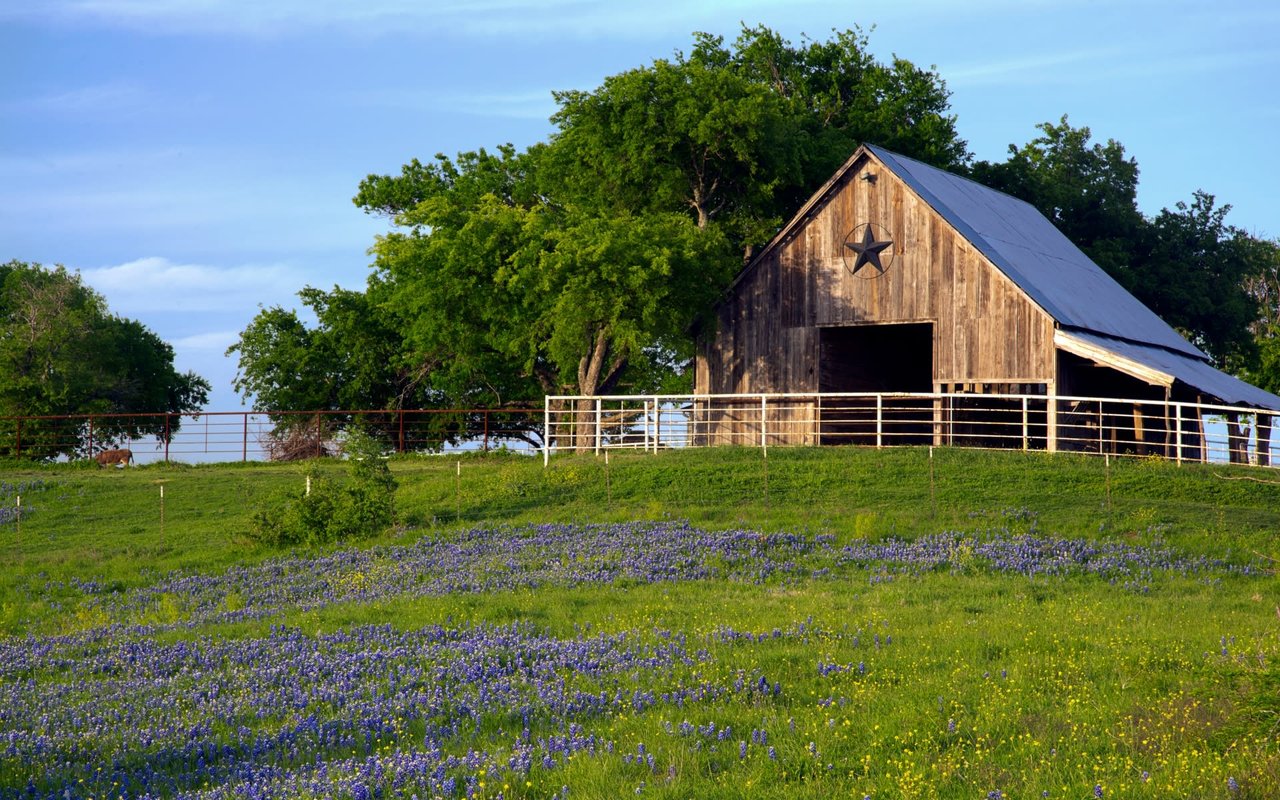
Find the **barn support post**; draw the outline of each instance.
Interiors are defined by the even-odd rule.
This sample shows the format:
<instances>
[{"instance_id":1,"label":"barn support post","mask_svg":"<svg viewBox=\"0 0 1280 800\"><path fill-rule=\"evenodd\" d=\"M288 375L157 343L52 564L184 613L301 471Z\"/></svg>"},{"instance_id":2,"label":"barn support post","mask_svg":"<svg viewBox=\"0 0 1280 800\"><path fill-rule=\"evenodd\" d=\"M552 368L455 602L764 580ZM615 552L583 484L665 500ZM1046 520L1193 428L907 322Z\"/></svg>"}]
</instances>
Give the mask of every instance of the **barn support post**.
<instances>
[{"instance_id":1,"label":"barn support post","mask_svg":"<svg viewBox=\"0 0 1280 800\"><path fill-rule=\"evenodd\" d=\"M1267 467L1271 466L1271 460L1270 456L1271 448L1272 415L1259 410L1256 415L1255 426L1256 443L1255 448L1258 466Z\"/></svg>"},{"instance_id":2,"label":"barn support post","mask_svg":"<svg viewBox=\"0 0 1280 800\"><path fill-rule=\"evenodd\" d=\"M1145 440L1144 425L1144 417L1141 404L1136 402L1133 407L1134 442L1135 450L1138 455L1147 455Z\"/></svg>"}]
</instances>

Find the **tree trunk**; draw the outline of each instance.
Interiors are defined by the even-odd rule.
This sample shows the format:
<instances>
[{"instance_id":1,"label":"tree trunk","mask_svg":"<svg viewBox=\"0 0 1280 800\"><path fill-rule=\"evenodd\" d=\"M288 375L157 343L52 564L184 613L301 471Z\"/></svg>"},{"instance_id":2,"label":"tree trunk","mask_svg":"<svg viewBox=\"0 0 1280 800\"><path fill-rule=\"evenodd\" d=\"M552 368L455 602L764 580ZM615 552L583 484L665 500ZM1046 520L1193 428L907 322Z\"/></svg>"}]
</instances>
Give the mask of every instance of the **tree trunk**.
<instances>
[{"instance_id":1,"label":"tree trunk","mask_svg":"<svg viewBox=\"0 0 1280 800\"><path fill-rule=\"evenodd\" d=\"M616 353L611 358L607 327L601 327L597 332L591 345L579 362L577 394L591 398L616 380L626 362L625 355ZM574 412L574 450L594 449L596 434L595 401L590 399L576 401Z\"/></svg>"},{"instance_id":2,"label":"tree trunk","mask_svg":"<svg viewBox=\"0 0 1280 800\"><path fill-rule=\"evenodd\" d=\"M1231 412L1226 415L1226 426L1228 438L1229 463L1236 464L1248 464L1248 446L1249 426L1242 424L1238 413Z\"/></svg>"}]
</instances>

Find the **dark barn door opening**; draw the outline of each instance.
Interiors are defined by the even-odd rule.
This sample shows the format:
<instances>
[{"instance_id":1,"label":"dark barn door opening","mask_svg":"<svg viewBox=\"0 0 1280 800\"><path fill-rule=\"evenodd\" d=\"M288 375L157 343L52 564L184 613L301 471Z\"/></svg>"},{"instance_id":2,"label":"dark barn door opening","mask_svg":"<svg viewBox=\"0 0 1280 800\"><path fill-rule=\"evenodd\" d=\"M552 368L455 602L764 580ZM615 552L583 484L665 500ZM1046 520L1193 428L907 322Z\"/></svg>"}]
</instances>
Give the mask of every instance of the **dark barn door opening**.
<instances>
[{"instance_id":1,"label":"dark barn door opening","mask_svg":"<svg viewBox=\"0 0 1280 800\"><path fill-rule=\"evenodd\" d=\"M933 391L933 327L931 323L910 323L821 328L819 340L820 377L819 390L824 393L866 393L929 392ZM876 403L874 398L823 398L820 415L822 444L876 444ZM932 401L925 399L900 399L886 398L882 406L881 442L886 445L930 444L932 440Z\"/></svg>"}]
</instances>

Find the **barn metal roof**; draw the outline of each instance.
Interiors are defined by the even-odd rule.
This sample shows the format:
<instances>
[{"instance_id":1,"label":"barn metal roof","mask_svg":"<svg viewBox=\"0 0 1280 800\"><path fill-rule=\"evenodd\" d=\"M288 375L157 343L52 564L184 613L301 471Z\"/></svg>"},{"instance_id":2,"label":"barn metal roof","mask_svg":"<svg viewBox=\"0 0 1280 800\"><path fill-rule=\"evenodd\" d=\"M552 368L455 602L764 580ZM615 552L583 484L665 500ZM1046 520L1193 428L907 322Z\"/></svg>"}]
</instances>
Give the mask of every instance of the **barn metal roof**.
<instances>
[{"instance_id":1,"label":"barn metal roof","mask_svg":"<svg viewBox=\"0 0 1280 800\"><path fill-rule=\"evenodd\" d=\"M1122 371L1142 372L1167 386L1179 381L1223 402L1280 410L1280 398L1209 365L1207 356L1156 315L1093 262L1032 205L981 184L869 144L867 148L1056 320L1069 343L1072 338L1093 348L1094 357Z\"/></svg>"},{"instance_id":2,"label":"barn metal roof","mask_svg":"<svg viewBox=\"0 0 1280 800\"><path fill-rule=\"evenodd\" d=\"M965 178L869 144L865 147L884 163L1062 326L1089 331L1120 339L1162 347L1203 359L1207 356L1169 326L1093 262L1033 206L1028 203Z\"/></svg>"},{"instance_id":3,"label":"barn metal roof","mask_svg":"<svg viewBox=\"0 0 1280 800\"><path fill-rule=\"evenodd\" d=\"M1149 382L1172 387L1178 381L1228 405L1241 405L1280 411L1280 398L1233 376L1223 373L1204 361L1160 348L1147 346L1080 331L1060 331L1054 341L1059 347Z\"/></svg>"},{"instance_id":4,"label":"barn metal roof","mask_svg":"<svg viewBox=\"0 0 1280 800\"><path fill-rule=\"evenodd\" d=\"M874 145L863 145L751 261L730 287L731 291L768 253L795 233L818 207L838 191L842 178L865 151L878 158L1057 322L1056 345L1150 382L1171 386L1178 381L1226 404L1237 404L1280 411L1280 397L1214 368L1205 353L1193 345L1108 275L1029 203L968 179Z\"/></svg>"}]
</instances>

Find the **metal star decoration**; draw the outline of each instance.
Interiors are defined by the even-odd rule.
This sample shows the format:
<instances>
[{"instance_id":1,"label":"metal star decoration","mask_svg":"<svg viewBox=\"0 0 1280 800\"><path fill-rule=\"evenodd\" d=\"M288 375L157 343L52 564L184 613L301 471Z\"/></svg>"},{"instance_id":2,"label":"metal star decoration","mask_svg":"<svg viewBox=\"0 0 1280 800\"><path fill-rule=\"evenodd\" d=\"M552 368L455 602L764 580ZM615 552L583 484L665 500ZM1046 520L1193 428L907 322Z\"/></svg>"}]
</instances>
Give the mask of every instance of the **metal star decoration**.
<instances>
[{"instance_id":1,"label":"metal star decoration","mask_svg":"<svg viewBox=\"0 0 1280 800\"><path fill-rule=\"evenodd\" d=\"M856 254L856 258L851 270L855 276L865 266L870 265L876 269L878 274L883 274L887 268L881 261L881 252L894 245L891 240L877 241L872 226L868 224L864 228L863 234L860 241L846 241L844 246Z\"/></svg>"}]
</instances>

